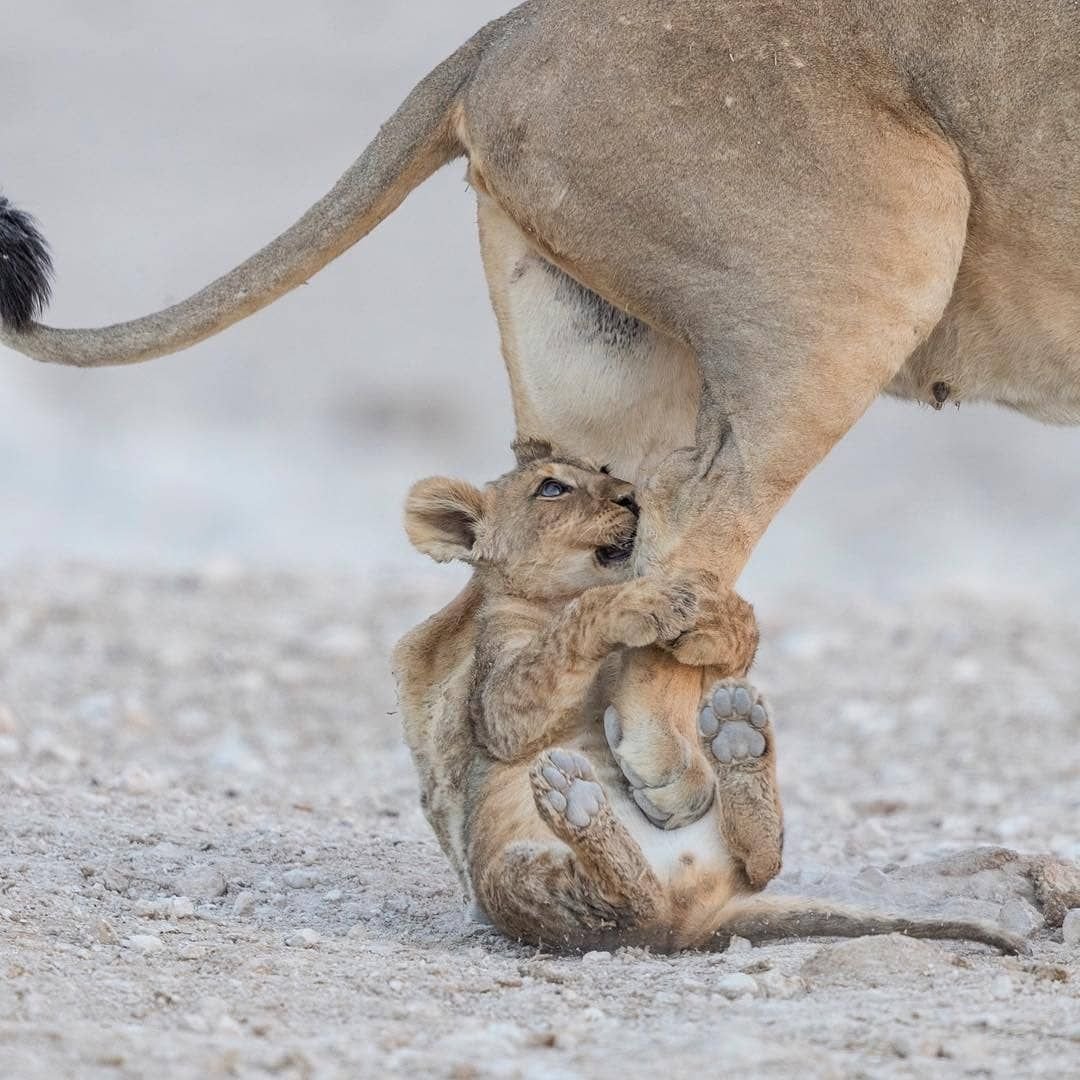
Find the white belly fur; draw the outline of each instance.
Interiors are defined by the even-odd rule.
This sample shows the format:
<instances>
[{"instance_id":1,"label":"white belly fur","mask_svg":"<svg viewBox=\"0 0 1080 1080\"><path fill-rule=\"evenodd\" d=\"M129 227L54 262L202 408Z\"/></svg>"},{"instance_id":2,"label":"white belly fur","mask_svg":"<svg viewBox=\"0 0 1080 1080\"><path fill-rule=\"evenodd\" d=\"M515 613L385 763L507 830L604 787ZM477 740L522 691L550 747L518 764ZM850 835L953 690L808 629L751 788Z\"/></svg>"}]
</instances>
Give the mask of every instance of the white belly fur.
<instances>
[{"instance_id":1,"label":"white belly fur","mask_svg":"<svg viewBox=\"0 0 1080 1080\"><path fill-rule=\"evenodd\" d=\"M510 378L518 432L523 436L547 439L564 451L611 468L616 475L633 482L674 449L693 445L700 392L698 362L688 349L628 317L616 318L611 310L603 310L536 254L521 231L488 196L480 195L479 206L482 251Z\"/></svg>"}]
</instances>

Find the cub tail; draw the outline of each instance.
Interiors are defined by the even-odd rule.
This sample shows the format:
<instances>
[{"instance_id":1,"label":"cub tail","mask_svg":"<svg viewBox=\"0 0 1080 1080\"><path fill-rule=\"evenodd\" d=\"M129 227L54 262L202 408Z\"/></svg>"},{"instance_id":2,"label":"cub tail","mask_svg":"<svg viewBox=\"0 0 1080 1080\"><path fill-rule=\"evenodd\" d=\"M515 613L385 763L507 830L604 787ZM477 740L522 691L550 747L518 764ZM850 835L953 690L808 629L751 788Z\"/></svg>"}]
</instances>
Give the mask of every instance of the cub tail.
<instances>
[{"instance_id":1,"label":"cub tail","mask_svg":"<svg viewBox=\"0 0 1080 1080\"><path fill-rule=\"evenodd\" d=\"M1025 940L988 921L897 917L804 899L754 896L732 900L721 910L721 924L710 944L715 949L725 949L734 935L758 943L785 938L836 937L846 938L897 933L925 939L972 941L988 945L1008 954L1023 954L1030 950Z\"/></svg>"}]
</instances>

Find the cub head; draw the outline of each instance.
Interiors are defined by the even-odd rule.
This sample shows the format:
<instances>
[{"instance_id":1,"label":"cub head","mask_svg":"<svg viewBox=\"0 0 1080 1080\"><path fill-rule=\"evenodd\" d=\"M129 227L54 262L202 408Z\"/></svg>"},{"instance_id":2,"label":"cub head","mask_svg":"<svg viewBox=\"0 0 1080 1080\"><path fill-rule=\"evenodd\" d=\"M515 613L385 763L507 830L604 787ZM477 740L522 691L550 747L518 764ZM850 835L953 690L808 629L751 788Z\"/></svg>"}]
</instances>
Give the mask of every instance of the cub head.
<instances>
[{"instance_id":1,"label":"cub head","mask_svg":"<svg viewBox=\"0 0 1080 1080\"><path fill-rule=\"evenodd\" d=\"M518 468L480 489L462 481L438 477L418 481L407 497L405 516L406 531L415 548L439 562L460 560L497 579L502 589L526 599L566 599L594 586L629 579L638 512L631 485L587 464L557 453L546 443L517 444Z\"/></svg>"}]
</instances>

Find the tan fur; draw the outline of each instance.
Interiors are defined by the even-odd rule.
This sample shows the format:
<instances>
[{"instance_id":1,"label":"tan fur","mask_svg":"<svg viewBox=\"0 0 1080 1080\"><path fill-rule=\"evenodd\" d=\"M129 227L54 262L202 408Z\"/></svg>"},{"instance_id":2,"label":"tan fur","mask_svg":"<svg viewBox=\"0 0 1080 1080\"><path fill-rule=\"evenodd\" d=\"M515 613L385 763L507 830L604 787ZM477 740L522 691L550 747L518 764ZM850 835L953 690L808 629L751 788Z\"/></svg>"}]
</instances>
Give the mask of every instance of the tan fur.
<instances>
[{"instance_id":1,"label":"tan fur","mask_svg":"<svg viewBox=\"0 0 1080 1080\"><path fill-rule=\"evenodd\" d=\"M464 154L479 199L482 249L513 391L519 436L552 440L579 457L610 463L638 486L643 507L636 566L712 583L711 611L672 651L687 665L722 657L721 671L740 672L748 609L729 593L761 535L792 492L883 391L925 402L992 401L1050 421L1080 423L1080 161L1074 129L1080 100L1080 27L1074 0L1004 0L981 6L954 0L760 0L530 0L477 34L422 81L332 191L275 242L189 300L134 322L96 330L0 330L0 342L42 360L80 366L132 363L178 350L214 334L294 288L370 231L436 168ZM655 650L643 655L642 702L668 660ZM691 813L698 785L687 782L679 821Z\"/></svg>"},{"instance_id":2,"label":"tan fur","mask_svg":"<svg viewBox=\"0 0 1080 1080\"><path fill-rule=\"evenodd\" d=\"M800 901L753 901L751 896L780 871L782 828L771 728L761 757L723 765L705 755L701 735L690 725L713 681L708 668L685 666L661 649L692 629L700 608L694 581L631 578L630 562L606 563L614 547L627 551L636 520L629 486L576 461L530 453L519 468L480 492L455 480L433 479L416 484L407 503L406 527L417 548L441 560L455 554L476 569L471 584L450 606L406 636L395 652L406 738L419 769L425 813L470 896L501 931L516 939L552 947L579 948L635 943L662 950L725 946L732 933L757 939L796 933L839 934L892 932L965 937L1016 950L1020 942L986 924L899 920ZM713 813L678 831L657 830L637 809L606 739L602 714L612 700L623 709L620 756L635 768L668 770L674 783L706 777ZM636 719L632 709L651 690L655 709ZM577 795L596 800L593 811L574 819ZM550 499L540 495L548 479L568 489ZM656 675L654 687L638 685Z\"/></svg>"}]
</instances>

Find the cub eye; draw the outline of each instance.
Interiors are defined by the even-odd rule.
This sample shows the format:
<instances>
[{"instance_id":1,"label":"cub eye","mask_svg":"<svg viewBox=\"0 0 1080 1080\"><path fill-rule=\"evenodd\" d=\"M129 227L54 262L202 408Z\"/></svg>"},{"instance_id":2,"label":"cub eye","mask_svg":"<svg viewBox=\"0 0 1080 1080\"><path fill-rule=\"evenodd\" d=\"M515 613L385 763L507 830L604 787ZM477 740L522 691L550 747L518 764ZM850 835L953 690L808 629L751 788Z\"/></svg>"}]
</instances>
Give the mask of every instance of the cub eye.
<instances>
[{"instance_id":1,"label":"cub eye","mask_svg":"<svg viewBox=\"0 0 1080 1080\"><path fill-rule=\"evenodd\" d=\"M551 479L546 479L540 485L536 493L538 497L551 499L562 496L570 492L572 488L558 481Z\"/></svg>"}]
</instances>

